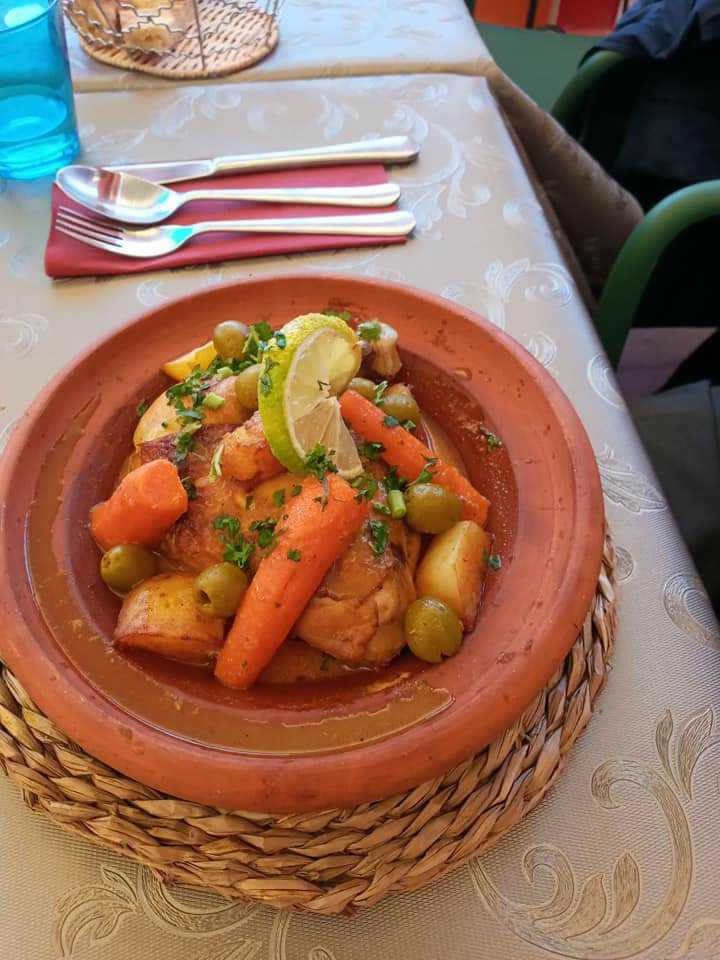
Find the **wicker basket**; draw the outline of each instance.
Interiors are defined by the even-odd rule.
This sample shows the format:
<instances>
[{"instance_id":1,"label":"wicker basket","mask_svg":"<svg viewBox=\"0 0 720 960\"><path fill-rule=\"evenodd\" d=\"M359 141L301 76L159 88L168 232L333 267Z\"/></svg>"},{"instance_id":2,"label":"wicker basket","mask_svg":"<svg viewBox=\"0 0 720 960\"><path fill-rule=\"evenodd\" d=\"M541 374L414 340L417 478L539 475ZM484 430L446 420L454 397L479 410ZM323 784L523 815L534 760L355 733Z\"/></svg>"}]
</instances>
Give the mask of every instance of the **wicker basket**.
<instances>
[{"instance_id":1,"label":"wicker basket","mask_svg":"<svg viewBox=\"0 0 720 960\"><path fill-rule=\"evenodd\" d=\"M81 46L88 55L105 64L173 79L194 79L223 76L251 66L269 54L278 43L277 17L281 0L64 0L65 13L79 36Z\"/></svg>"},{"instance_id":2,"label":"wicker basket","mask_svg":"<svg viewBox=\"0 0 720 960\"><path fill-rule=\"evenodd\" d=\"M519 720L485 750L440 777L403 794L352 809L293 815L229 812L179 800L134 782L87 755L38 711L13 675L7 669L0 680L0 767L20 788L29 807L45 812L64 829L150 866L166 879L211 890L224 896L324 914L351 914L387 896L420 888L488 849L538 803L562 769L567 752L587 724L607 675L616 627L613 542L607 534L602 568L594 601L583 628L563 664Z\"/></svg>"}]
</instances>

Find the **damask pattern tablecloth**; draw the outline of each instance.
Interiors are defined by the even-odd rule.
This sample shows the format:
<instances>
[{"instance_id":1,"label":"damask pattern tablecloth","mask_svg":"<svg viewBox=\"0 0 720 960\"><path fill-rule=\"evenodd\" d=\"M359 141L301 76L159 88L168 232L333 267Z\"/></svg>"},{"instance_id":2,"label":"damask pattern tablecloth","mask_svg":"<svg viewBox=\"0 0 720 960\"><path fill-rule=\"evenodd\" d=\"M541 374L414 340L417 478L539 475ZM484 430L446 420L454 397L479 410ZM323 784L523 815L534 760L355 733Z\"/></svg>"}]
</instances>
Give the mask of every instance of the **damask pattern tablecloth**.
<instances>
[{"instance_id":1,"label":"damask pattern tablecloth","mask_svg":"<svg viewBox=\"0 0 720 960\"><path fill-rule=\"evenodd\" d=\"M638 956L646 960L715 960L720 954L718 723L720 676L720 632L632 425L566 264L485 80L440 74L163 88L133 96L123 91L77 97L86 159L143 160L183 155L200 141L213 153L225 149L228 126L250 150L284 146L289 117L318 142L376 133L411 133L422 145L420 162L393 172L418 220L417 235L404 246L242 262L132 277L52 283L42 273L42 254L48 226L49 183L6 184L0 194L0 436L5 440L23 409L49 377L86 345L143 310L185 293L247 276L294 270L346 272L414 284L474 308L520 342L562 383L587 427L602 475L608 517L619 548L620 627L613 671L596 713L553 790L489 855L421 892L386 902L353 920L303 917L163 887L144 869L63 834L54 824L24 809L17 789L0 779L0 956L9 960L138 960L377 960L383 956L423 960L548 960L559 957L601 960Z\"/></svg>"},{"instance_id":2,"label":"damask pattern tablecloth","mask_svg":"<svg viewBox=\"0 0 720 960\"><path fill-rule=\"evenodd\" d=\"M234 73L221 82L246 82L364 74L450 72L464 74L480 74L483 67L491 58L474 25L463 0L295 0L281 0L278 15L280 41L274 52L252 68ZM84 52L76 34L68 22L67 33L74 87L79 92L157 87L178 83L147 74L117 69L98 62Z\"/></svg>"}]
</instances>

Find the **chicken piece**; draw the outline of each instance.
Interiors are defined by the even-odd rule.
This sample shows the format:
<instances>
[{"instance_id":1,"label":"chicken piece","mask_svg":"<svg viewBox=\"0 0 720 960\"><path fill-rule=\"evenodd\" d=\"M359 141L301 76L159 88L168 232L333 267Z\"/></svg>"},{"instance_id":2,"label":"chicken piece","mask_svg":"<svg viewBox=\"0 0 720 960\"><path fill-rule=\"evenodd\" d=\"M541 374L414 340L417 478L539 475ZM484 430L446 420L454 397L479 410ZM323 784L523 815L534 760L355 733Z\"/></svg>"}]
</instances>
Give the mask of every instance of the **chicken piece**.
<instances>
[{"instance_id":1,"label":"chicken piece","mask_svg":"<svg viewBox=\"0 0 720 960\"><path fill-rule=\"evenodd\" d=\"M251 484L256 484L262 480L275 476L283 471L283 466L273 455L264 433L260 415L257 410L243 425L234 430L225 440L222 457L222 475Z\"/></svg>"},{"instance_id":2,"label":"chicken piece","mask_svg":"<svg viewBox=\"0 0 720 960\"><path fill-rule=\"evenodd\" d=\"M136 447L167 435L177 433L181 427L174 408L168 400L164 390L150 405L138 422L133 437L133 442ZM250 415L250 410L240 405L235 392L235 375L222 379L213 379L208 382L208 392L212 392L223 398L224 403L215 409L202 407L204 425L227 425L236 426L245 422ZM183 399L184 407L189 408L192 404L192 399L188 396Z\"/></svg>"},{"instance_id":3,"label":"chicken piece","mask_svg":"<svg viewBox=\"0 0 720 960\"><path fill-rule=\"evenodd\" d=\"M348 663L384 664L390 661L403 647L404 639L399 625L409 604L415 599L415 590L410 564L411 556L417 552L413 541L419 541L419 536L409 531L407 537L405 524L391 520L389 546L381 556L374 554L366 529L362 532L333 566L296 625L295 634L308 643Z\"/></svg>"},{"instance_id":4,"label":"chicken piece","mask_svg":"<svg viewBox=\"0 0 720 960\"><path fill-rule=\"evenodd\" d=\"M210 479L210 464L217 446L229 432L229 426L220 425L203 427L194 435L195 445L179 466L181 475L194 483L196 497L189 500L187 512L176 522L163 539L160 549L173 566L197 572L223 559L224 548L218 532L212 525L215 518L221 514L239 515L246 502L246 490L244 485L223 476ZM172 460L175 453L175 436L169 435L141 445L137 450L142 462L164 457Z\"/></svg>"}]
</instances>

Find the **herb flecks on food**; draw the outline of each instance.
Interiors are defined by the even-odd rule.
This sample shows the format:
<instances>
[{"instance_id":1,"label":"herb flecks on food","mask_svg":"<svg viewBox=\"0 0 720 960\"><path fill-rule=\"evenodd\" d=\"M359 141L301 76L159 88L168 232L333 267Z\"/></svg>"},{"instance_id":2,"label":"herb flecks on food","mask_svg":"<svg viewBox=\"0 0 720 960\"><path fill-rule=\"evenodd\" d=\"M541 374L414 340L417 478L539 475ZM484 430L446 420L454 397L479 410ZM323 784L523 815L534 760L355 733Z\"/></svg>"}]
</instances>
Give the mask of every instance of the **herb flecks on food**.
<instances>
[{"instance_id":1,"label":"herb flecks on food","mask_svg":"<svg viewBox=\"0 0 720 960\"><path fill-rule=\"evenodd\" d=\"M149 403L144 399L136 406L136 414L140 419L149 408Z\"/></svg>"},{"instance_id":2,"label":"herb flecks on food","mask_svg":"<svg viewBox=\"0 0 720 960\"><path fill-rule=\"evenodd\" d=\"M385 450L384 444L377 442L365 442L358 445L358 451L360 456L372 461L377 460Z\"/></svg>"},{"instance_id":3,"label":"herb flecks on food","mask_svg":"<svg viewBox=\"0 0 720 960\"><path fill-rule=\"evenodd\" d=\"M383 420L383 426L390 428L394 428L400 425L400 420L392 415L386 415Z\"/></svg>"},{"instance_id":4,"label":"herb flecks on food","mask_svg":"<svg viewBox=\"0 0 720 960\"><path fill-rule=\"evenodd\" d=\"M250 526L250 531L257 533L257 544L261 549L265 549L276 546L276 536L275 531L277 523L276 519L267 518L262 520L253 521Z\"/></svg>"},{"instance_id":5,"label":"herb flecks on food","mask_svg":"<svg viewBox=\"0 0 720 960\"><path fill-rule=\"evenodd\" d=\"M274 336L275 343L279 349L285 349L286 345L286 335L278 331Z\"/></svg>"},{"instance_id":6,"label":"herb flecks on food","mask_svg":"<svg viewBox=\"0 0 720 960\"><path fill-rule=\"evenodd\" d=\"M360 339L367 341L378 341L381 336L382 330L380 322L376 320L360 323L357 328L357 333Z\"/></svg>"},{"instance_id":7,"label":"herb flecks on food","mask_svg":"<svg viewBox=\"0 0 720 960\"><path fill-rule=\"evenodd\" d=\"M175 444L175 463L182 463L195 446L195 438L194 434L201 428L202 424L196 421L188 424L176 435Z\"/></svg>"},{"instance_id":8,"label":"herb flecks on food","mask_svg":"<svg viewBox=\"0 0 720 960\"><path fill-rule=\"evenodd\" d=\"M242 531L239 519L229 514L220 514L213 521L213 528L220 533L220 539L225 548L223 561L234 564L242 568L246 566L250 559L254 550L254 544L246 539Z\"/></svg>"},{"instance_id":9,"label":"herb flecks on food","mask_svg":"<svg viewBox=\"0 0 720 960\"><path fill-rule=\"evenodd\" d=\"M429 457L425 458L426 464L423 468L418 476L409 486L416 484L428 483L433 481L434 477L431 469L438 464L438 458L434 457Z\"/></svg>"},{"instance_id":10,"label":"herb flecks on food","mask_svg":"<svg viewBox=\"0 0 720 960\"><path fill-rule=\"evenodd\" d=\"M367 474L364 474L351 481L351 486L357 491L355 499L359 504L364 500L371 500L377 491L378 487L378 483L375 478Z\"/></svg>"},{"instance_id":11,"label":"herb flecks on food","mask_svg":"<svg viewBox=\"0 0 720 960\"><path fill-rule=\"evenodd\" d=\"M398 475L397 469L394 465L382 479L382 485L388 493L393 490L404 490L407 486L407 481L402 478Z\"/></svg>"},{"instance_id":12,"label":"herb flecks on food","mask_svg":"<svg viewBox=\"0 0 720 960\"><path fill-rule=\"evenodd\" d=\"M291 496L293 497L297 497L302 491L302 486L299 484L295 484L291 489Z\"/></svg>"},{"instance_id":13,"label":"herb flecks on food","mask_svg":"<svg viewBox=\"0 0 720 960\"><path fill-rule=\"evenodd\" d=\"M264 364L263 371L259 378L260 392L266 396L270 394L272 390L272 380L270 374L273 368L279 365L278 362L273 360L269 357L267 357Z\"/></svg>"},{"instance_id":14,"label":"herb flecks on food","mask_svg":"<svg viewBox=\"0 0 720 960\"><path fill-rule=\"evenodd\" d=\"M328 473L337 473L338 469L332 461L330 457L334 451L327 451L323 444L317 443L306 457L304 465L307 473L311 474L321 481L326 478Z\"/></svg>"},{"instance_id":15,"label":"herb flecks on food","mask_svg":"<svg viewBox=\"0 0 720 960\"><path fill-rule=\"evenodd\" d=\"M190 501L197 499L198 495L196 486L193 480L189 477L184 477L181 482L186 492L187 496Z\"/></svg>"},{"instance_id":16,"label":"herb flecks on food","mask_svg":"<svg viewBox=\"0 0 720 960\"><path fill-rule=\"evenodd\" d=\"M370 545L372 550L377 556L381 556L385 551L388 543L389 531L387 523L381 520L370 519L368 523L370 534Z\"/></svg>"},{"instance_id":17,"label":"herb flecks on food","mask_svg":"<svg viewBox=\"0 0 720 960\"><path fill-rule=\"evenodd\" d=\"M502 557L498 554L490 554L485 550L484 558L489 568L495 571L500 570L502 566Z\"/></svg>"},{"instance_id":18,"label":"herb flecks on food","mask_svg":"<svg viewBox=\"0 0 720 960\"><path fill-rule=\"evenodd\" d=\"M248 336L245 343L243 354L243 362L248 366L260 362L262 353L266 351L270 345L269 341L273 338L274 332L271 326L267 322L262 322L257 324L251 325Z\"/></svg>"},{"instance_id":19,"label":"herb flecks on food","mask_svg":"<svg viewBox=\"0 0 720 960\"><path fill-rule=\"evenodd\" d=\"M285 503L285 489L280 489L274 491L272 495L273 503L278 507L282 507Z\"/></svg>"},{"instance_id":20,"label":"herb flecks on food","mask_svg":"<svg viewBox=\"0 0 720 960\"><path fill-rule=\"evenodd\" d=\"M378 501L374 501L372 504L373 509L378 513L384 515L389 516L391 515L391 511L388 505Z\"/></svg>"},{"instance_id":21,"label":"herb flecks on food","mask_svg":"<svg viewBox=\"0 0 720 960\"><path fill-rule=\"evenodd\" d=\"M373 402L377 405L382 405L384 401L384 396L389 386L388 381L384 380L375 386Z\"/></svg>"},{"instance_id":22,"label":"herb flecks on food","mask_svg":"<svg viewBox=\"0 0 720 960\"><path fill-rule=\"evenodd\" d=\"M287 559L288 559L294 562L300 562L301 558L301 554L300 550L294 549L290 549L287 553Z\"/></svg>"}]
</instances>

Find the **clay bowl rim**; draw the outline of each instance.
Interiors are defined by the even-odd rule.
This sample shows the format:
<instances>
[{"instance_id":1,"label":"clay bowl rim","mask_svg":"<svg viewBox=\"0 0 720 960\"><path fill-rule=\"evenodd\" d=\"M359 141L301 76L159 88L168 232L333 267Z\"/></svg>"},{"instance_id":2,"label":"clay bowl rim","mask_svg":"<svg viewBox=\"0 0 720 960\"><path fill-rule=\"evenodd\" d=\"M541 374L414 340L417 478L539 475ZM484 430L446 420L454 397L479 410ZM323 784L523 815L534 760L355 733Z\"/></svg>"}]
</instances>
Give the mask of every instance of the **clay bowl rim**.
<instances>
[{"instance_id":1,"label":"clay bowl rim","mask_svg":"<svg viewBox=\"0 0 720 960\"><path fill-rule=\"evenodd\" d=\"M408 285L340 274L291 273L252 277L182 296L129 320L83 350L50 381L30 405L8 443L0 470L0 501L3 505L0 529L0 611L4 608L9 628L0 635L0 648L6 661L41 710L88 753L139 781L187 800L230 808L282 813L353 806L399 793L445 772L482 749L520 716L563 660L582 627L596 587L602 557L604 518L602 493L594 453L578 415L557 382L517 341L477 314L456 303ZM499 664L480 701L461 704L462 712L451 709L382 740L337 753L286 757L250 755L178 738L124 711L70 665L59 645L46 651L19 614L14 590L30 590L27 576L13 587L8 571L6 510L10 482L45 405L81 363L120 334L179 304L230 290L272 283L308 283L346 285L361 296L363 290L381 290L460 317L483 329L540 388L557 420L574 470L575 520L564 579L548 607L541 636L535 639L533 657L536 669L519 676L512 665ZM383 797L363 787L362 770L371 771L385 762ZM341 777L328 777L328 762L343 757L354 767L351 785ZM305 777L317 777L323 786L320 805L316 795L305 799L299 785ZM276 806L271 799L283 782L293 801ZM143 748L139 755L128 751L128 729ZM196 784L189 789L183 771L193 764ZM486 732L481 742L476 735L475 722L484 720ZM512 699L503 694L510 681L514 684ZM431 748L427 742L428 724L434 726ZM239 764L243 767L240 786L236 782ZM403 762L387 764L393 754ZM294 790L287 789L288 776L295 784ZM213 774L207 782L203 771Z\"/></svg>"}]
</instances>

